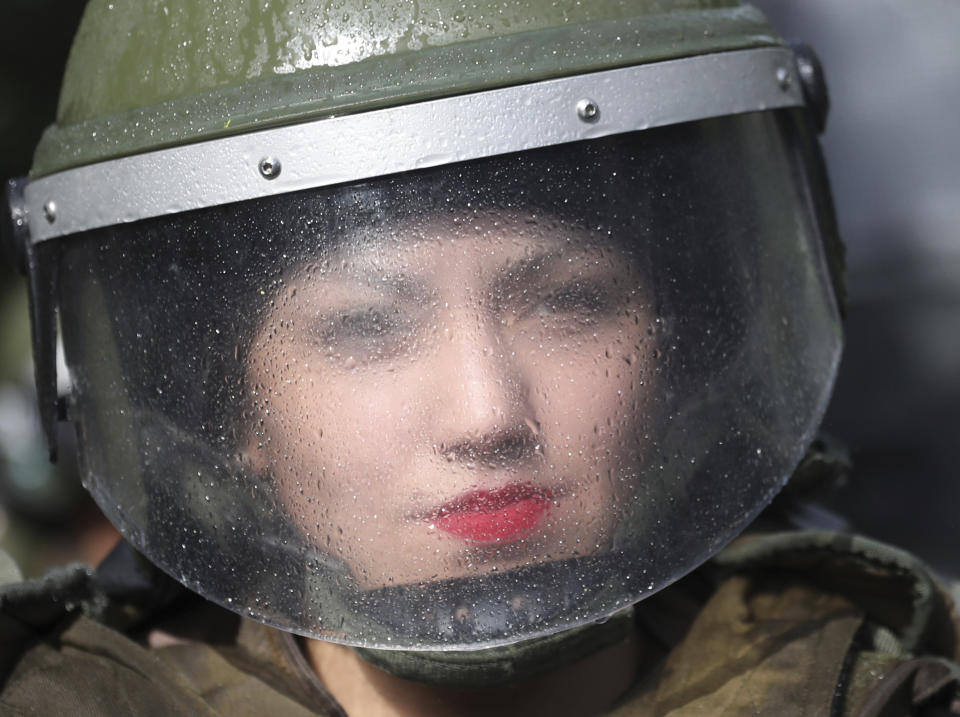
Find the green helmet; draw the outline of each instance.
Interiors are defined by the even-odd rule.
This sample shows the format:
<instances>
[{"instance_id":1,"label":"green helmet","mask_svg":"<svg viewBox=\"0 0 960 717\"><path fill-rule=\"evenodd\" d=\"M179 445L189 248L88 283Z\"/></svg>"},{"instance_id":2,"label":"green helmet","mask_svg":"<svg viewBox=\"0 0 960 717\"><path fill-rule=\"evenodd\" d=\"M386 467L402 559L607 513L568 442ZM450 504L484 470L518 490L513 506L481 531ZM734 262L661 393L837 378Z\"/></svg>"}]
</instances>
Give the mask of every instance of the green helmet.
<instances>
[{"instance_id":1,"label":"green helmet","mask_svg":"<svg viewBox=\"0 0 960 717\"><path fill-rule=\"evenodd\" d=\"M675 58L781 44L759 12L731 0L704 1L618 0L571 4L517 0L499 3L428 2L319 2L158 2L128 3L91 1L76 38L64 79L57 120L39 145L31 175L38 176L111 158L292 123Z\"/></svg>"},{"instance_id":2,"label":"green helmet","mask_svg":"<svg viewBox=\"0 0 960 717\"><path fill-rule=\"evenodd\" d=\"M816 142L816 78L752 8L725 0L421 2L154 0L91 0L66 71L57 124L46 132L13 212L30 279L41 402L50 425L58 407L77 427L86 486L133 546L187 586L223 606L288 631L364 647L430 650L477 649L548 635L609 616L686 574L738 534L777 493L801 458L823 415L842 344L831 262L838 241ZM57 313L73 390L58 403L50 388Z\"/></svg>"}]
</instances>

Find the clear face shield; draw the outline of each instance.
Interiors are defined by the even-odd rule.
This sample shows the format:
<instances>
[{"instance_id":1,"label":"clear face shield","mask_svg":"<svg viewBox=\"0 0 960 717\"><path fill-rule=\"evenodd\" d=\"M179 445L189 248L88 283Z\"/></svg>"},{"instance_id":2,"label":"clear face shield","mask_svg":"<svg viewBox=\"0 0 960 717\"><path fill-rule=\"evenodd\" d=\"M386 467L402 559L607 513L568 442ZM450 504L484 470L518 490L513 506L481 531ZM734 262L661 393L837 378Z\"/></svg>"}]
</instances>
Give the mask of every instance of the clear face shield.
<instances>
[{"instance_id":1,"label":"clear face shield","mask_svg":"<svg viewBox=\"0 0 960 717\"><path fill-rule=\"evenodd\" d=\"M703 120L272 196L94 230L60 241L59 309L88 489L135 547L185 585L231 610L303 635L368 647L441 650L481 648L548 634L604 617L667 585L700 564L745 527L779 490L801 458L825 409L840 351L841 331L803 159L806 151L796 109Z\"/></svg>"}]
</instances>

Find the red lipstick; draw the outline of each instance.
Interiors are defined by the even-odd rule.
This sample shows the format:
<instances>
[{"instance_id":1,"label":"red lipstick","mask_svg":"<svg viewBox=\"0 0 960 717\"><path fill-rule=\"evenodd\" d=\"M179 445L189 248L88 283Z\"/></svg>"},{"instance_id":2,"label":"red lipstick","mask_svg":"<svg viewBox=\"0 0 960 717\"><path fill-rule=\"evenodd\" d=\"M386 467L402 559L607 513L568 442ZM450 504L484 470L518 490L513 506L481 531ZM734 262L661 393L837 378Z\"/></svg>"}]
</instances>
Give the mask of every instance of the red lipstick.
<instances>
[{"instance_id":1,"label":"red lipstick","mask_svg":"<svg viewBox=\"0 0 960 717\"><path fill-rule=\"evenodd\" d=\"M539 524L550 507L551 497L548 491L521 483L494 490L477 490L464 494L440 507L432 516L437 529L463 539L479 543L507 543L514 542L529 535Z\"/></svg>"}]
</instances>

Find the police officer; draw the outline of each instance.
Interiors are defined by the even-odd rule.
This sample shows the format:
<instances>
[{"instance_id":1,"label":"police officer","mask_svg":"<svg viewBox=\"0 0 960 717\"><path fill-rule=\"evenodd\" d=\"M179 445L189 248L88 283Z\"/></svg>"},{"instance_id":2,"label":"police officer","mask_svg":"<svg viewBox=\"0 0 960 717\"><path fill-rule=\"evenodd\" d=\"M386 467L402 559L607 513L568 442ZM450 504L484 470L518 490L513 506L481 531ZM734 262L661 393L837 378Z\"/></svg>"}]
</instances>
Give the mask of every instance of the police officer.
<instances>
[{"instance_id":1,"label":"police officer","mask_svg":"<svg viewBox=\"0 0 960 717\"><path fill-rule=\"evenodd\" d=\"M145 714L438 714L442 713L817 714L948 708L957 691L957 635L949 601L922 567L898 551L838 533L753 533L683 580L755 521L808 453L830 393L840 352L841 254L816 138L826 99L814 60L785 46L756 11L732 1L538 2L141 2L91 1L71 52L57 122L41 140L30 181L12 185L11 218L30 281L39 396L49 433L59 413L77 426L87 488L128 541L95 573L80 567L6 590L5 706L15 711L64 709ZM57 398L52 350L60 327L72 390Z\"/></svg>"}]
</instances>

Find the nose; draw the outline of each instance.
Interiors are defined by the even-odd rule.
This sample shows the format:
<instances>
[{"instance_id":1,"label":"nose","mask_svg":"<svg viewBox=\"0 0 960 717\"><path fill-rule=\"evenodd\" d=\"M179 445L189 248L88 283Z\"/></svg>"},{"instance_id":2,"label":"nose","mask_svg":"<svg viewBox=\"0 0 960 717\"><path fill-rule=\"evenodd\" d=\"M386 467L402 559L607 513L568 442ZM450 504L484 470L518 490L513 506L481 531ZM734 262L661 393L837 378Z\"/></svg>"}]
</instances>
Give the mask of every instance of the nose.
<instances>
[{"instance_id":1,"label":"nose","mask_svg":"<svg viewBox=\"0 0 960 717\"><path fill-rule=\"evenodd\" d=\"M462 436L459 442L440 445L439 452L448 460L471 464L477 464L495 468L509 465L512 466L529 461L537 453L537 438L530 423L525 422L517 425L497 427L486 433L477 435L473 434Z\"/></svg>"},{"instance_id":2,"label":"nose","mask_svg":"<svg viewBox=\"0 0 960 717\"><path fill-rule=\"evenodd\" d=\"M438 406L435 437L438 451L450 460L485 463L517 463L535 455L537 439L536 418L530 404L530 383L516 357L504 346L494 317L479 315L478 311L453 313L442 331L441 346L437 354L436 379Z\"/></svg>"}]
</instances>

